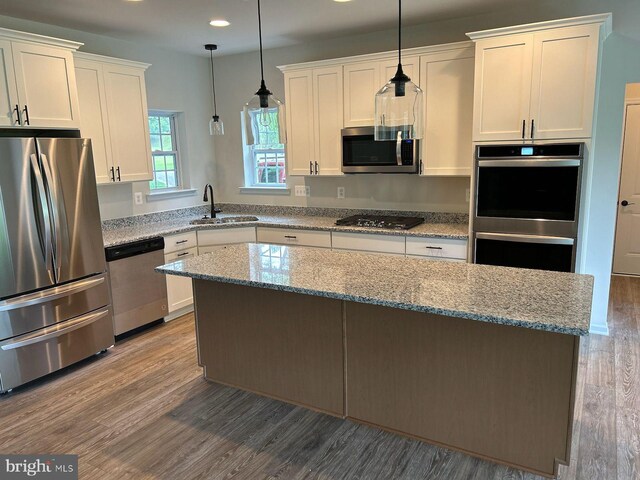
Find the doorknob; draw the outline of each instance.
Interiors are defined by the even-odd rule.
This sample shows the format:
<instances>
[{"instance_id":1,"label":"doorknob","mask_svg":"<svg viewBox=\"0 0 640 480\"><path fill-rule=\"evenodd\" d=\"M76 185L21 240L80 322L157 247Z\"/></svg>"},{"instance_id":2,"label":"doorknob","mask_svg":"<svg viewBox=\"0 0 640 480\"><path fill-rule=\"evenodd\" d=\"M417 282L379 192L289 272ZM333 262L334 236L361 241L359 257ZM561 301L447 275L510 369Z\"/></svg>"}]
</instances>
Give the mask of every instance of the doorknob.
<instances>
[{"instance_id":1,"label":"doorknob","mask_svg":"<svg viewBox=\"0 0 640 480\"><path fill-rule=\"evenodd\" d=\"M626 200L623 200L620 202L621 206L625 207L630 205L634 205L636 203L631 203Z\"/></svg>"}]
</instances>

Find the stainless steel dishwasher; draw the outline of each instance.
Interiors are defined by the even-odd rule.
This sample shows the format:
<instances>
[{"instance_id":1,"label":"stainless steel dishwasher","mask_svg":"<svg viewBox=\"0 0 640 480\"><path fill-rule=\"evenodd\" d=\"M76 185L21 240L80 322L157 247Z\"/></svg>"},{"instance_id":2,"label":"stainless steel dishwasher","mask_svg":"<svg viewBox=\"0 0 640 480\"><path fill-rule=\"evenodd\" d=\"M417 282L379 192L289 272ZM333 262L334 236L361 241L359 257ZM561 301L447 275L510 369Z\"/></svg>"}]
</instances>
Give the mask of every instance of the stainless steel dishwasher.
<instances>
[{"instance_id":1,"label":"stainless steel dishwasher","mask_svg":"<svg viewBox=\"0 0 640 480\"><path fill-rule=\"evenodd\" d=\"M110 280L114 318L114 331L117 336L164 318L168 311L167 293L165 276L154 271L155 267L164 264L164 239L160 237L105 248L107 264Z\"/></svg>"}]
</instances>

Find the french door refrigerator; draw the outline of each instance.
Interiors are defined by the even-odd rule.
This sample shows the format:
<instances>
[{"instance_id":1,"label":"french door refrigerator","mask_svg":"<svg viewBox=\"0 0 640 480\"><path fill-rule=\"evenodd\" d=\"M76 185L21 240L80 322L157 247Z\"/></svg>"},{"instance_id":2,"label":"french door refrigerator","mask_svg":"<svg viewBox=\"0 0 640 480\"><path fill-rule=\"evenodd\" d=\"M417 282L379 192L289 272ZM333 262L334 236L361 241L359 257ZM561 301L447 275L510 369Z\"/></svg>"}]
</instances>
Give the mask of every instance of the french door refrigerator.
<instances>
[{"instance_id":1,"label":"french door refrigerator","mask_svg":"<svg viewBox=\"0 0 640 480\"><path fill-rule=\"evenodd\" d=\"M112 316L90 139L76 138L0 137L0 392L5 392L15 387L81 360L112 346L114 342Z\"/></svg>"}]
</instances>

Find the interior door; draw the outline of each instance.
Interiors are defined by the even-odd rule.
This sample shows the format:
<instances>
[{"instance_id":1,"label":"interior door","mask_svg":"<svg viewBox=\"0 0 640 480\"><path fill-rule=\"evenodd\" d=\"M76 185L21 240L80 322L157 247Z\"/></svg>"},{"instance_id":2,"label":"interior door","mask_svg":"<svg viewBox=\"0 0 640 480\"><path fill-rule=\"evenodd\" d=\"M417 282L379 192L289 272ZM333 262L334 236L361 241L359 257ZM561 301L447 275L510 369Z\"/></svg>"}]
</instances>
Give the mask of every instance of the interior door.
<instances>
[{"instance_id":1,"label":"interior door","mask_svg":"<svg viewBox=\"0 0 640 480\"><path fill-rule=\"evenodd\" d=\"M6 40L0 40L0 126L17 126L20 124L19 113L15 111L16 104L18 103L18 99L13 62L11 46L10 42Z\"/></svg>"},{"instance_id":2,"label":"interior door","mask_svg":"<svg viewBox=\"0 0 640 480\"><path fill-rule=\"evenodd\" d=\"M529 136L533 132L533 139L591 138L596 79L599 25L583 25L539 32L534 35L534 48L531 99L531 120L535 121L534 129L529 128Z\"/></svg>"},{"instance_id":3,"label":"interior door","mask_svg":"<svg viewBox=\"0 0 640 480\"><path fill-rule=\"evenodd\" d=\"M636 105L628 105L626 109L626 117L622 159L622 169L620 189L613 271L617 273L640 275L640 104Z\"/></svg>"},{"instance_id":4,"label":"interior door","mask_svg":"<svg viewBox=\"0 0 640 480\"><path fill-rule=\"evenodd\" d=\"M38 150L42 164L54 228L53 242L54 248L54 265L58 283L62 283L106 271L100 216L90 140L86 139L54 138L38 139Z\"/></svg>"},{"instance_id":5,"label":"interior door","mask_svg":"<svg viewBox=\"0 0 640 480\"><path fill-rule=\"evenodd\" d=\"M20 107L23 112L23 125L28 120L29 125L39 127L56 127L77 128L79 124L79 109L73 58L71 51L63 49L26 43L12 42L12 50Z\"/></svg>"},{"instance_id":6,"label":"interior door","mask_svg":"<svg viewBox=\"0 0 640 480\"><path fill-rule=\"evenodd\" d=\"M52 229L47 205L43 179L38 164L34 140L30 138L0 138L0 299L5 298L48 287L54 285L51 250Z\"/></svg>"}]
</instances>

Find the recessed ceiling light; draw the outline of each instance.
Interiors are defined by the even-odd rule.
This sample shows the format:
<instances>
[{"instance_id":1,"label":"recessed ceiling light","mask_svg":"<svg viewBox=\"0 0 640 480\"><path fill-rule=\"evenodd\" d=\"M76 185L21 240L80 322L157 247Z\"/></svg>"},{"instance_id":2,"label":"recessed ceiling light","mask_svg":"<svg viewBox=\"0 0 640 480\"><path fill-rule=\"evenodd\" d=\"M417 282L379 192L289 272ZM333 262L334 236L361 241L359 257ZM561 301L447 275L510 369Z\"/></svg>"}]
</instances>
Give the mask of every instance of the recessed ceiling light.
<instances>
[{"instance_id":1,"label":"recessed ceiling light","mask_svg":"<svg viewBox=\"0 0 640 480\"><path fill-rule=\"evenodd\" d=\"M210 21L210 25L216 27L225 27L230 25L230 22L226 21L228 20L220 19L215 19Z\"/></svg>"}]
</instances>

